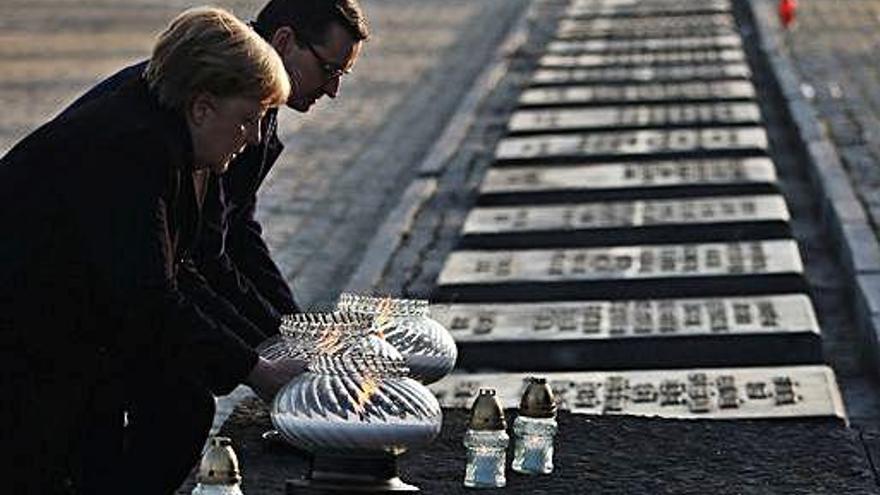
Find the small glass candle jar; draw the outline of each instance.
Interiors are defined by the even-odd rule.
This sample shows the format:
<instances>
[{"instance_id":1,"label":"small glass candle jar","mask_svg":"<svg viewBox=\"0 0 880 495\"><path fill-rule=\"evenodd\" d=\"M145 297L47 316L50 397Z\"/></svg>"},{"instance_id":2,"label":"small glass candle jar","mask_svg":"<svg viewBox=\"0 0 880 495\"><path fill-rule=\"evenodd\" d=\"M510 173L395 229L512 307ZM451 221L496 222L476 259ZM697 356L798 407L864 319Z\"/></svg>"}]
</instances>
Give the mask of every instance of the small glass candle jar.
<instances>
[{"instance_id":1,"label":"small glass candle jar","mask_svg":"<svg viewBox=\"0 0 880 495\"><path fill-rule=\"evenodd\" d=\"M502 409L496 398L494 389L481 389L479 395L472 406L469 427L465 435L463 443L467 450L467 461L463 486L473 488L491 488L504 487L506 483L505 469L506 465L506 452L509 441L509 437L506 432L506 423Z\"/></svg>"},{"instance_id":2,"label":"small glass candle jar","mask_svg":"<svg viewBox=\"0 0 880 495\"><path fill-rule=\"evenodd\" d=\"M512 469L517 472L529 474L547 474L553 472L554 439L557 429L555 401L551 390L543 378L532 378L521 400L519 416L515 419L513 429L515 442Z\"/></svg>"}]
</instances>

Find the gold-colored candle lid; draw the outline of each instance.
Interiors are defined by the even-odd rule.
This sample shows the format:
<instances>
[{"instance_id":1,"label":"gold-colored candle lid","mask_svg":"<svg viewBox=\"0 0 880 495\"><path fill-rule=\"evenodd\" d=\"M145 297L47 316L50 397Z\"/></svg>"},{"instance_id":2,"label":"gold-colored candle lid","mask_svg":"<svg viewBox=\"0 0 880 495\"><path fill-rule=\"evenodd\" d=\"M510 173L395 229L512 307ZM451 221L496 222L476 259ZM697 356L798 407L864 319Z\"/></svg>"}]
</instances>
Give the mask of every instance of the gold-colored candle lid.
<instances>
[{"instance_id":1,"label":"gold-colored candle lid","mask_svg":"<svg viewBox=\"0 0 880 495\"><path fill-rule=\"evenodd\" d=\"M489 388L485 389L481 388L478 396L475 400L471 409L469 425L469 429L489 431L506 429L506 423L502 407L496 396L496 390Z\"/></svg>"},{"instance_id":2,"label":"gold-colored candle lid","mask_svg":"<svg viewBox=\"0 0 880 495\"><path fill-rule=\"evenodd\" d=\"M556 402L552 391L545 378L535 377L530 377L528 385L521 399L519 414L526 417L543 418L551 418L556 416Z\"/></svg>"},{"instance_id":3,"label":"gold-colored candle lid","mask_svg":"<svg viewBox=\"0 0 880 495\"><path fill-rule=\"evenodd\" d=\"M231 439L227 437L210 437L208 447L201 461L197 477L198 483L213 485L232 485L240 482L241 478L239 470L239 466L237 457L231 447L232 443Z\"/></svg>"}]
</instances>

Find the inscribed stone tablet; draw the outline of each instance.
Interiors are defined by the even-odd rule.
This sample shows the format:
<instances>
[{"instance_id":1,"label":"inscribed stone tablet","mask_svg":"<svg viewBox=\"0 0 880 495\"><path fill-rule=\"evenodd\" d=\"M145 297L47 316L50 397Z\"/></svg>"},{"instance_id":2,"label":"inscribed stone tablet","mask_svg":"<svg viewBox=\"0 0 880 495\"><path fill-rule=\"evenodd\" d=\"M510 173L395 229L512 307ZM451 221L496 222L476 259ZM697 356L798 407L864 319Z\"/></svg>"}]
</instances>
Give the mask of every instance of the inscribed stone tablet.
<instances>
[{"instance_id":1,"label":"inscribed stone tablet","mask_svg":"<svg viewBox=\"0 0 880 495\"><path fill-rule=\"evenodd\" d=\"M543 232L558 232L562 234L597 229L632 229L642 227L674 226L678 228L699 225L763 222L787 222L790 218L784 199L777 195L755 196L723 196L688 199L679 199L620 201L540 206L496 207L482 207L473 209L467 218L462 231L465 236L476 236L498 234L539 234Z\"/></svg>"},{"instance_id":2,"label":"inscribed stone tablet","mask_svg":"<svg viewBox=\"0 0 880 495\"><path fill-rule=\"evenodd\" d=\"M539 66L549 68L585 68L605 66L641 66L674 65L725 64L745 62L745 55L742 49L729 49L718 51L678 51L664 52L585 54L576 55L550 54L542 56L539 60Z\"/></svg>"},{"instance_id":3,"label":"inscribed stone tablet","mask_svg":"<svg viewBox=\"0 0 880 495\"><path fill-rule=\"evenodd\" d=\"M490 168L481 186L480 193L484 195L509 193L518 194L533 192L556 192L581 190L626 189L685 186L741 184L766 184L776 182L775 168L770 158L749 158L743 159L688 160L598 164L588 165Z\"/></svg>"},{"instance_id":4,"label":"inscribed stone tablet","mask_svg":"<svg viewBox=\"0 0 880 495\"><path fill-rule=\"evenodd\" d=\"M510 133L573 132L605 128L680 127L694 127L720 125L761 124L761 112L755 103L727 103L721 102L672 105L632 106L616 106L566 109L522 110L515 112L508 124Z\"/></svg>"},{"instance_id":5,"label":"inscribed stone tablet","mask_svg":"<svg viewBox=\"0 0 880 495\"><path fill-rule=\"evenodd\" d=\"M660 9L673 8L671 9L680 8L693 5L692 0L596 0L574 0L568 4L573 7L583 7L604 6L622 9L652 7ZM719 3L730 6L730 0L707 0L699 3L715 4Z\"/></svg>"},{"instance_id":6,"label":"inscribed stone tablet","mask_svg":"<svg viewBox=\"0 0 880 495\"><path fill-rule=\"evenodd\" d=\"M719 243L653 245L645 246L620 246L603 248L501 251L455 251L448 257L437 283L441 290L444 286L497 285L497 291L504 291L507 284L566 283L575 284L592 281L634 281L656 279L676 279L692 277L721 277L772 274L802 274L803 268L796 241L790 240L767 240L762 241ZM456 292L450 287L448 292Z\"/></svg>"},{"instance_id":7,"label":"inscribed stone tablet","mask_svg":"<svg viewBox=\"0 0 880 495\"><path fill-rule=\"evenodd\" d=\"M752 76L747 64L727 64L725 65L698 65L639 67L621 67L582 69L540 69L535 72L531 82L533 86L573 85L587 83L642 82L683 82L713 80L748 79Z\"/></svg>"},{"instance_id":8,"label":"inscribed stone tablet","mask_svg":"<svg viewBox=\"0 0 880 495\"><path fill-rule=\"evenodd\" d=\"M553 303L484 304L469 304L431 305L431 316L448 329L459 343L489 343L499 341L524 341L645 338L657 336L704 336L720 334L806 333L819 334L819 327L809 296L799 294L773 295L774 296L645 300L557 302Z\"/></svg>"},{"instance_id":9,"label":"inscribed stone tablet","mask_svg":"<svg viewBox=\"0 0 880 495\"><path fill-rule=\"evenodd\" d=\"M645 156L682 155L724 154L742 152L763 152L768 148L767 136L763 128L757 127L740 128L717 128L661 130L642 130L608 133L598 133L594 132L505 138L499 141L495 154L496 160L514 162L541 160L578 160L632 156Z\"/></svg>"},{"instance_id":10,"label":"inscribed stone tablet","mask_svg":"<svg viewBox=\"0 0 880 495\"><path fill-rule=\"evenodd\" d=\"M692 50L707 49L739 48L743 45L741 38L735 34L700 37L650 38L636 39L606 39L555 41L548 44L547 51L551 53L562 54L571 54L601 52L607 53L612 52L640 52Z\"/></svg>"},{"instance_id":11,"label":"inscribed stone tablet","mask_svg":"<svg viewBox=\"0 0 880 495\"><path fill-rule=\"evenodd\" d=\"M679 418L743 419L747 418L846 417L841 397L833 371L828 366L782 366L784 367L710 368L683 370L625 371L617 372L541 372L450 375L429 387L444 407L470 408L480 388L493 387L503 408L517 408L530 376L545 377L553 390L559 408L579 414L625 414Z\"/></svg>"},{"instance_id":12,"label":"inscribed stone tablet","mask_svg":"<svg viewBox=\"0 0 880 495\"><path fill-rule=\"evenodd\" d=\"M701 0L700 2L674 3L667 2L642 4L616 5L600 2L574 2L566 10L565 17L583 17L587 18L596 17L650 16L674 16L704 14L722 14L731 12L731 6L729 2L721 1Z\"/></svg>"},{"instance_id":13,"label":"inscribed stone tablet","mask_svg":"<svg viewBox=\"0 0 880 495\"><path fill-rule=\"evenodd\" d=\"M696 81L698 82L631 85L555 87L529 89L520 94L519 104L524 107L537 106L571 106L608 103L667 102L708 100L713 101L755 99L755 89L750 81Z\"/></svg>"},{"instance_id":14,"label":"inscribed stone tablet","mask_svg":"<svg viewBox=\"0 0 880 495\"><path fill-rule=\"evenodd\" d=\"M571 19L561 19L557 33L557 37L564 39L579 38L589 38L613 36L643 38L654 37L694 36L698 34L734 34L735 22L731 14L713 14L689 16L634 18L603 18L587 20Z\"/></svg>"}]
</instances>

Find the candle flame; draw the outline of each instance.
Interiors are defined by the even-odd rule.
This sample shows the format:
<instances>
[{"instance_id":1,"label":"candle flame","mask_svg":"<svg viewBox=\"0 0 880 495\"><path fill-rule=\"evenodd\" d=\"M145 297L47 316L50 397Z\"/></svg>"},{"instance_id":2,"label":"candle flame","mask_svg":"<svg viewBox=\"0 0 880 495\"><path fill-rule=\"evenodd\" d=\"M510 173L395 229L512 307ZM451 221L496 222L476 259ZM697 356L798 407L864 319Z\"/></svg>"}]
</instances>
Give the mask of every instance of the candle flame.
<instances>
[{"instance_id":1,"label":"candle flame","mask_svg":"<svg viewBox=\"0 0 880 495\"><path fill-rule=\"evenodd\" d=\"M384 340L384 327L391 322L392 304L391 297L389 296L380 300L377 306L377 313L374 321L377 329L377 335Z\"/></svg>"},{"instance_id":2,"label":"candle flame","mask_svg":"<svg viewBox=\"0 0 880 495\"><path fill-rule=\"evenodd\" d=\"M338 328L334 328L333 331L329 331L322 334L316 345L316 346L321 353L328 354L334 354L340 345L342 335Z\"/></svg>"},{"instance_id":3,"label":"candle flame","mask_svg":"<svg viewBox=\"0 0 880 495\"><path fill-rule=\"evenodd\" d=\"M365 413L365 404L369 401L379 388L379 381L375 379L372 375L365 374L363 380L357 393L355 405L354 406L357 413L361 414Z\"/></svg>"}]
</instances>

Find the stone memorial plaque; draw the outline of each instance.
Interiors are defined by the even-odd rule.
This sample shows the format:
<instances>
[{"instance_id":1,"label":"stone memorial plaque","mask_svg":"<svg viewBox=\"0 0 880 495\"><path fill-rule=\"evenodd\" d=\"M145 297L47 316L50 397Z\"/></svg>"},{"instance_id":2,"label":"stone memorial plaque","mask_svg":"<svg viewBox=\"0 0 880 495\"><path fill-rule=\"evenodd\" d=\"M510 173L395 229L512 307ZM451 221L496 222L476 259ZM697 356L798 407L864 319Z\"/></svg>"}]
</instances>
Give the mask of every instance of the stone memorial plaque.
<instances>
[{"instance_id":1,"label":"stone memorial plaque","mask_svg":"<svg viewBox=\"0 0 880 495\"><path fill-rule=\"evenodd\" d=\"M453 374L429 386L444 408L470 408L480 388L494 388L503 408L517 408L529 376L545 377L553 390L559 408L578 414L621 414L695 419L700 418L723 419L820 417L847 418L834 373L829 366L805 366L706 368L683 370L658 370L603 372L558 372Z\"/></svg>"},{"instance_id":2,"label":"stone memorial plaque","mask_svg":"<svg viewBox=\"0 0 880 495\"><path fill-rule=\"evenodd\" d=\"M581 105L648 103L661 103L699 101L740 100L753 100L756 95L754 86L748 81L699 81L697 82L633 85L556 87L527 89L520 95L519 105L523 107L547 107L556 106L571 107Z\"/></svg>"},{"instance_id":3,"label":"stone memorial plaque","mask_svg":"<svg viewBox=\"0 0 880 495\"><path fill-rule=\"evenodd\" d=\"M711 50L742 48L742 39L735 34L700 37L645 38L641 39L599 39L585 40L553 41L548 44L547 52L557 54L606 53L636 52L640 53L660 51Z\"/></svg>"},{"instance_id":4,"label":"stone memorial plaque","mask_svg":"<svg viewBox=\"0 0 880 495\"><path fill-rule=\"evenodd\" d=\"M662 3L624 4L614 4L602 2L574 2L567 8L565 16L578 18L648 16L674 16L708 14L723 14L731 12L731 2L723 1L702 0L698 2L676 3L666 2Z\"/></svg>"},{"instance_id":5,"label":"stone memorial plaque","mask_svg":"<svg viewBox=\"0 0 880 495\"><path fill-rule=\"evenodd\" d=\"M621 67L591 68L572 68L540 69L535 72L530 84L534 86L564 86L591 83L595 84L655 82L682 82L737 79L748 79L752 76L747 64L735 63L722 65L700 65Z\"/></svg>"},{"instance_id":6,"label":"stone memorial plaque","mask_svg":"<svg viewBox=\"0 0 880 495\"><path fill-rule=\"evenodd\" d=\"M745 102L719 102L711 103L676 104L668 105L615 106L567 109L530 109L516 111L508 123L508 129L511 134L576 132L600 129L620 129L718 126L732 125L760 124L762 120L759 107L755 103Z\"/></svg>"},{"instance_id":7,"label":"stone memorial plaque","mask_svg":"<svg viewBox=\"0 0 880 495\"><path fill-rule=\"evenodd\" d=\"M556 38L563 39L603 38L643 38L670 37L706 35L735 34L736 24L732 14L713 14L711 15L700 15L669 17L603 18L586 20L572 19L564 19L560 21Z\"/></svg>"},{"instance_id":8,"label":"stone memorial plaque","mask_svg":"<svg viewBox=\"0 0 880 495\"><path fill-rule=\"evenodd\" d=\"M574 0L569 3L569 6L574 7L582 6L587 7L598 5L618 8L622 9L629 8L641 8L645 7L668 8L672 9L689 7L695 3L690 0ZM722 3L730 6L730 0L704 0L708 4Z\"/></svg>"},{"instance_id":9,"label":"stone memorial plaque","mask_svg":"<svg viewBox=\"0 0 880 495\"><path fill-rule=\"evenodd\" d=\"M613 369L697 366L808 364L822 363L822 346L818 323L808 296L799 294L771 295L773 296L613 301L574 301L555 303L462 304L436 305L431 308L432 317L448 328L456 340L459 352L456 365L460 369L538 370Z\"/></svg>"},{"instance_id":10,"label":"stone memorial plaque","mask_svg":"<svg viewBox=\"0 0 880 495\"><path fill-rule=\"evenodd\" d=\"M729 158L705 160L648 161L629 163L608 163L584 165L494 167L489 169L480 187L479 203L485 205L514 205L586 201L595 201L599 199L623 199L672 197L681 198L691 196L759 192L774 192L776 180L775 168L770 158Z\"/></svg>"},{"instance_id":11,"label":"stone memorial plaque","mask_svg":"<svg viewBox=\"0 0 880 495\"><path fill-rule=\"evenodd\" d=\"M454 250L446 261L438 280L434 299L439 301L478 302L532 301L553 298L578 298L601 297L613 299L757 294L775 291L801 291L805 289L802 264L796 241L786 239L741 242L620 246L597 248L579 248L510 250Z\"/></svg>"},{"instance_id":12,"label":"stone memorial plaque","mask_svg":"<svg viewBox=\"0 0 880 495\"><path fill-rule=\"evenodd\" d=\"M636 53L616 53L567 55L563 54L550 54L542 56L539 60L539 66L547 68L584 68L606 66L618 67L623 66L689 65L743 63L746 55L742 49L727 49L725 50L679 51Z\"/></svg>"},{"instance_id":13,"label":"stone memorial plaque","mask_svg":"<svg viewBox=\"0 0 880 495\"><path fill-rule=\"evenodd\" d=\"M561 341L620 339L645 339L655 336L703 336L723 334L808 333L819 334L819 326L809 297L803 293L752 297L629 300L619 301L587 301L547 303L493 304L437 304L431 306L431 317L445 326L459 343L489 343L499 341L529 342L546 340Z\"/></svg>"},{"instance_id":14,"label":"stone memorial plaque","mask_svg":"<svg viewBox=\"0 0 880 495\"><path fill-rule=\"evenodd\" d=\"M462 229L463 238L458 246L469 248L502 248L557 247L649 243L656 239L674 239L679 242L716 241L790 236L789 215L784 199L778 195L719 196L684 199L617 201L539 205L480 207L471 210Z\"/></svg>"},{"instance_id":15,"label":"stone memorial plaque","mask_svg":"<svg viewBox=\"0 0 880 495\"><path fill-rule=\"evenodd\" d=\"M760 126L739 128L705 128L699 129L641 130L607 133L592 132L518 137L507 137L500 140L495 152L497 164L538 161L577 161L611 159L625 157L664 158L670 156L689 156L747 154L764 153L768 145L766 132Z\"/></svg>"},{"instance_id":16,"label":"stone memorial plaque","mask_svg":"<svg viewBox=\"0 0 880 495\"><path fill-rule=\"evenodd\" d=\"M770 158L730 158L729 159L697 160L653 161L630 163L613 163L581 165L490 168L481 185L480 191L481 197L499 194L523 195L542 194L561 196L568 192L585 191L592 193L607 190L626 190L649 189L661 187L682 187L697 188L701 186L754 185L772 184L776 182L775 168Z\"/></svg>"}]
</instances>

